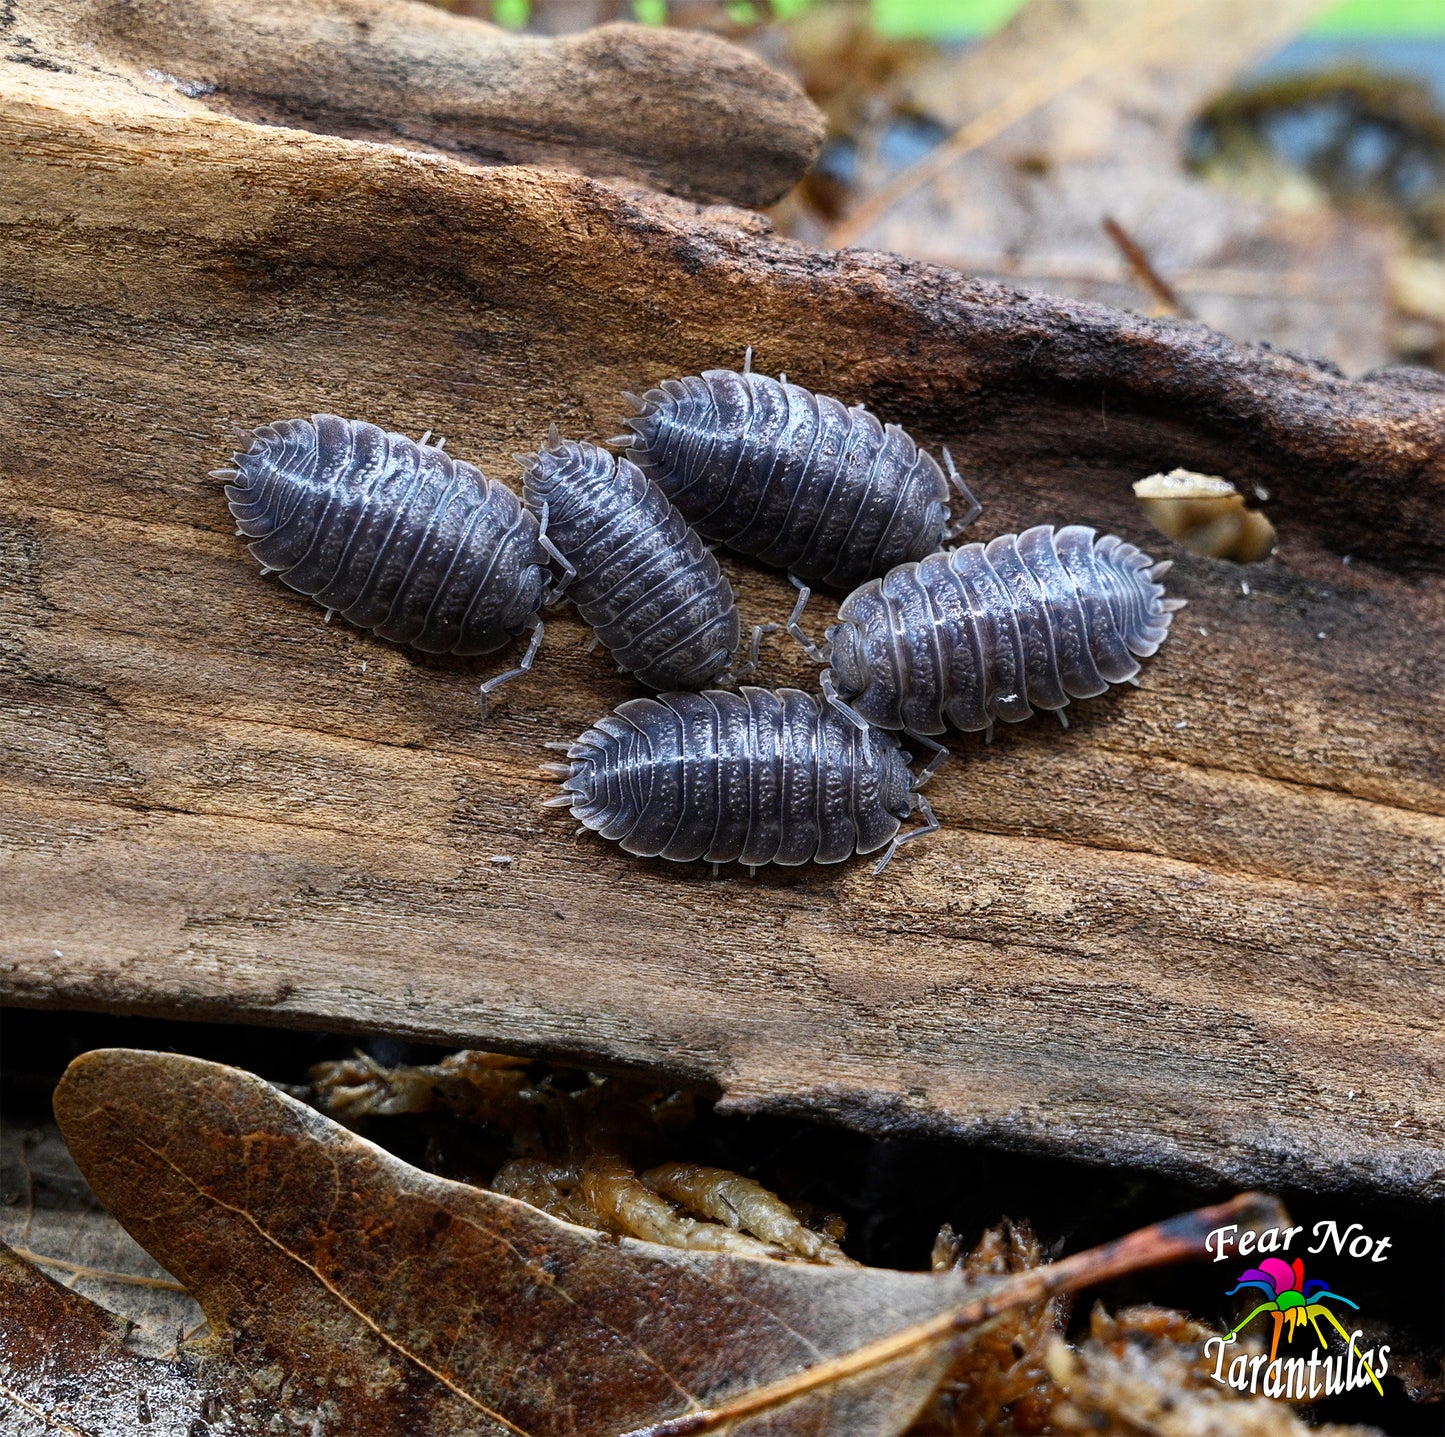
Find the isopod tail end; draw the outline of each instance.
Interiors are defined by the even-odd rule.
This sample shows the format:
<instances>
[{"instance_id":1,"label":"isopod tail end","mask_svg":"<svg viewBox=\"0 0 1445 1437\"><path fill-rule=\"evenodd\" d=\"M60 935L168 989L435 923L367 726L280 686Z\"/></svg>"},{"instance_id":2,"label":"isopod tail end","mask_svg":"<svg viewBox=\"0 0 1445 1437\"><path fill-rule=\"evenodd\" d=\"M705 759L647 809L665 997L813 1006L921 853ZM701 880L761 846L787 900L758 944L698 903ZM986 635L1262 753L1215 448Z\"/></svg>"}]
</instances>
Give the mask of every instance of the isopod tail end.
<instances>
[{"instance_id":1,"label":"isopod tail end","mask_svg":"<svg viewBox=\"0 0 1445 1437\"><path fill-rule=\"evenodd\" d=\"M1188 601L1184 599L1174 598L1160 600L1159 607L1163 613L1172 615L1188 606Z\"/></svg>"},{"instance_id":2,"label":"isopod tail end","mask_svg":"<svg viewBox=\"0 0 1445 1437\"><path fill-rule=\"evenodd\" d=\"M645 413L647 409L646 401L631 391L621 391L621 397L624 402L631 406L638 415Z\"/></svg>"},{"instance_id":3,"label":"isopod tail end","mask_svg":"<svg viewBox=\"0 0 1445 1437\"><path fill-rule=\"evenodd\" d=\"M1154 564L1148 571L1148 575L1151 580L1156 582L1163 578L1174 566L1174 560L1167 560Z\"/></svg>"}]
</instances>

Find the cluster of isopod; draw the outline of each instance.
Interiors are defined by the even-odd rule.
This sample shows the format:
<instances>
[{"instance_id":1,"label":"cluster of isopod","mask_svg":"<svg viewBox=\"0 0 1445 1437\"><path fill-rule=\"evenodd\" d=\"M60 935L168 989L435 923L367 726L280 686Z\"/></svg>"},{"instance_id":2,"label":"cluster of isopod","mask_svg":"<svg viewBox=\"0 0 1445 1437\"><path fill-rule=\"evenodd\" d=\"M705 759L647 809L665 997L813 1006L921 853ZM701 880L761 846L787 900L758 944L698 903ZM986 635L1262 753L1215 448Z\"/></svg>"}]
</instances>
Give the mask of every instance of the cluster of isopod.
<instances>
[{"instance_id":1,"label":"cluster of isopod","mask_svg":"<svg viewBox=\"0 0 1445 1437\"><path fill-rule=\"evenodd\" d=\"M1055 712L1134 677L1163 641L1176 608L1158 581L1167 569L1122 539L1071 524L947 548L981 512L945 449L943 467L896 425L752 368L709 371L632 396L625 454L552 434L535 453L521 455L522 495L429 443L330 414L259 427L221 476L232 515L264 570L361 628L429 652L482 655L529 634L520 663L481 684L483 714L492 691L530 670L543 638L542 608L568 598L623 670L658 694L624 702L563 749L567 762L546 765L563 790L549 801L634 855L748 865L829 863L882 850L880 873L901 844L940 826L921 791L945 750L932 736ZM745 659L735 595L705 538L787 572L800 591L787 627L823 670L819 694L737 685L757 668L763 626L753 628ZM849 592L821 648L806 636L800 621L814 583ZM933 755L917 776L899 737Z\"/></svg>"}]
</instances>

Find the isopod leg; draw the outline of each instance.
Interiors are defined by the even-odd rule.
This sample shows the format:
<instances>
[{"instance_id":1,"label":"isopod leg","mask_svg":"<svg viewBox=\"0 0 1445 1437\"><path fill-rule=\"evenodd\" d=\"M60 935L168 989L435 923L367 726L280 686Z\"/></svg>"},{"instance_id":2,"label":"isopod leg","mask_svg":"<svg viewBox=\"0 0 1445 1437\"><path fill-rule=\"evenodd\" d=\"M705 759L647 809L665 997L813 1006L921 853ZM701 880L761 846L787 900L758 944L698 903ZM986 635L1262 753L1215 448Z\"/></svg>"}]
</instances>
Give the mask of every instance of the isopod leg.
<instances>
[{"instance_id":1,"label":"isopod leg","mask_svg":"<svg viewBox=\"0 0 1445 1437\"><path fill-rule=\"evenodd\" d=\"M576 576L577 570L555 546L547 535L549 516L549 506L545 501L542 506L538 537L540 545L565 571L564 577L554 588L548 603L555 603L561 599L567 587Z\"/></svg>"},{"instance_id":2,"label":"isopod leg","mask_svg":"<svg viewBox=\"0 0 1445 1437\"><path fill-rule=\"evenodd\" d=\"M981 503L968 487L956 467L949 450L945 447L942 451L944 458L950 485L954 490L958 498L966 503L967 507L962 515L951 522L946 532L946 537L950 539L957 537L970 527L981 515L983 508Z\"/></svg>"},{"instance_id":3,"label":"isopod leg","mask_svg":"<svg viewBox=\"0 0 1445 1437\"><path fill-rule=\"evenodd\" d=\"M905 736L910 743L921 745L932 751L932 757L918 775L913 786L915 792L927 784L944 760L950 756L950 750L927 736L909 731L905 731Z\"/></svg>"},{"instance_id":4,"label":"isopod leg","mask_svg":"<svg viewBox=\"0 0 1445 1437\"><path fill-rule=\"evenodd\" d=\"M545 628L540 618L534 615L531 622L531 639L527 649L518 666L482 683L479 690L482 719L487 717L489 706L489 695L502 685L528 673L532 667L543 638Z\"/></svg>"},{"instance_id":5,"label":"isopod leg","mask_svg":"<svg viewBox=\"0 0 1445 1437\"><path fill-rule=\"evenodd\" d=\"M892 859L897 850L902 844L938 831L942 826L925 798L919 793L916 797L917 810L923 815L925 822L923 826L911 830L895 837L883 857L874 868L874 876L881 874Z\"/></svg>"},{"instance_id":6,"label":"isopod leg","mask_svg":"<svg viewBox=\"0 0 1445 1437\"><path fill-rule=\"evenodd\" d=\"M821 680L821 688L825 699L831 707L859 730L861 737L861 747L864 762L872 763L872 752L870 738L872 726L866 719L839 696L834 685L830 671L823 674Z\"/></svg>"},{"instance_id":7,"label":"isopod leg","mask_svg":"<svg viewBox=\"0 0 1445 1437\"><path fill-rule=\"evenodd\" d=\"M809 659L821 665L830 663L829 656L815 643L809 638L801 626L801 617L811 597L811 589L796 576L789 574L790 581L799 591L799 596L791 615L786 625L786 630L800 645Z\"/></svg>"},{"instance_id":8,"label":"isopod leg","mask_svg":"<svg viewBox=\"0 0 1445 1437\"><path fill-rule=\"evenodd\" d=\"M735 669L731 677L735 681L739 681L752 675L759 668L761 642L765 634L778 631L777 624L760 624L754 626L749 645L747 660L743 665Z\"/></svg>"}]
</instances>

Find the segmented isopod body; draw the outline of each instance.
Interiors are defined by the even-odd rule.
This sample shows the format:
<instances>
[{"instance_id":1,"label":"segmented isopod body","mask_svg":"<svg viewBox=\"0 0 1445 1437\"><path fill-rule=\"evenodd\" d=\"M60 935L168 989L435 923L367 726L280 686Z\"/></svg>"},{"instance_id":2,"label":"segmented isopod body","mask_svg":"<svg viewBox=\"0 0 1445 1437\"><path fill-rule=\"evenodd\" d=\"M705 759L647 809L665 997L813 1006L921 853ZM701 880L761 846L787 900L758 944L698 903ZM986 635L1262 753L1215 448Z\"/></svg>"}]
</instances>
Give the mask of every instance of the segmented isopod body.
<instances>
[{"instance_id":1,"label":"segmented isopod body","mask_svg":"<svg viewBox=\"0 0 1445 1437\"><path fill-rule=\"evenodd\" d=\"M739 862L745 865L831 863L888 846L880 871L900 843L938 827L893 735L859 728L828 705L797 689L768 690L745 686L736 692L672 693L626 701L565 748L569 763L544 766L562 779L563 794L548 801L550 806L567 806L581 823L633 854L679 861ZM926 824L899 837L900 824L916 809Z\"/></svg>"},{"instance_id":2,"label":"segmented isopod body","mask_svg":"<svg viewBox=\"0 0 1445 1437\"><path fill-rule=\"evenodd\" d=\"M321 414L269 424L254 431L249 448L232 456L233 469L219 470L230 509L264 572L276 572L285 584L378 636L427 651L474 655L492 652L526 629L533 637L520 667L483 684L483 695L530 667L543 633L538 615L549 579L546 537L513 491L438 448L363 422Z\"/></svg>"},{"instance_id":3,"label":"segmented isopod body","mask_svg":"<svg viewBox=\"0 0 1445 1437\"><path fill-rule=\"evenodd\" d=\"M712 370L651 389L641 398L624 395L640 412L630 420L630 456L704 536L812 582L846 590L901 563L922 558L970 524L980 510L944 450L948 474L899 427L883 424L862 406L847 408L836 399L747 370ZM966 511L950 523L951 499L962 500Z\"/></svg>"},{"instance_id":4,"label":"segmented isopod body","mask_svg":"<svg viewBox=\"0 0 1445 1437\"><path fill-rule=\"evenodd\" d=\"M572 572L559 586L623 669L655 689L697 688L714 681L731 667L740 639L740 622L731 586L711 552L659 489L633 464L591 444L563 441L554 429L550 443L534 455L517 455L524 466L524 501L533 514L547 519L549 537Z\"/></svg>"},{"instance_id":5,"label":"segmented isopod body","mask_svg":"<svg viewBox=\"0 0 1445 1437\"><path fill-rule=\"evenodd\" d=\"M828 629L830 678L840 696L868 723L921 735L942 734L947 724L964 731L989 729L996 719L1014 723L1030 717L1035 707L1060 712L1072 698L1092 697L1140 672L1139 658L1153 655L1166 637L1178 600L1164 599L1164 586L1154 581L1169 569L1113 534L1095 540L1091 527L1039 527L929 556L858 588L841 604L838 622Z\"/></svg>"}]
</instances>

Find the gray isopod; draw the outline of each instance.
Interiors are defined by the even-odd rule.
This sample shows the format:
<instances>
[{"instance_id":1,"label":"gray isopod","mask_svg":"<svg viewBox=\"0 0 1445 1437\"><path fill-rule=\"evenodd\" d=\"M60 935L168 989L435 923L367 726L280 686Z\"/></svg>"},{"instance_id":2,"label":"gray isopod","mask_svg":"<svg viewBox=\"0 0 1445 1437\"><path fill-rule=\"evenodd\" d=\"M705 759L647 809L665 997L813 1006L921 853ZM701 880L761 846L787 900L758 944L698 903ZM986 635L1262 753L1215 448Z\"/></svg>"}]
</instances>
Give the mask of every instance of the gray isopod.
<instances>
[{"instance_id":1,"label":"gray isopod","mask_svg":"<svg viewBox=\"0 0 1445 1437\"><path fill-rule=\"evenodd\" d=\"M510 489L436 447L357 421L323 414L267 424L252 432L250 446L214 475L225 478L228 505L264 573L277 572L284 583L353 623L384 638L430 652L474 655L492 652L525 630L532 636L519 666L481 685L483 713L491 690L530 669L544 633L538 613L549 581L548 558L553 551L543 529Z\"/></svg>"},{"instance_id":2,"label":"gray isopod","mask_svg":"<svg viewBox=\"0 0 1445 1437\"><path fill-rule=\"evenodd\" d=\"M796 689L768 690L746 686L735 692L672 693L626 701L563 749L569 762L544 765L544 770L562 779L563 794L546 801L551 806L568 807L583 826L617 842L630 854L678 861L740 862L751 869L764 864L833 863L888 847L874 872L881 872L901 844L939 827L908 766L908 757L892 734L861 729L833 708ZM900 835L901 824L916 810L924 824Z\"/></svg>"},{"instance_id":3,"label":"gray isopod","mask_svg":"<svg viewBox=\"0 0 1445 1437\"><path fill-rule=\"evenodd\" d=\"M846 590L901 563L923 557L967 528L981 510L944 451L948 474L900 427L883 424L861 405L849 408L832 398L751 371L751 351L744 371L716 370L665 383L642 396L624 395L639 412L629 420L629 456L704 536L813 583ZM950 518L954 498L965 506L959 518Z\"/></svg>"},{"instance_id":4,"label":"gray isopod","mask_svg":"<svg viewBox=\"0 0 1445 1437\"><path fill-rule=\"evenodd\" d=\"M567 571L557 592L568 596L622 669L654 689L699 688L716 680L732 666L740 638L740 621L731 587L712 553L662 493L634 464L594 445L562 440L554 426L549 444L534 454L516 456L524 468L524 501L531 513L547 517L548 531Z\"/></svg>"},{"instance_id":5,"label":"gray isopod","mask_svg":"<svg viewBox=\"0 0 1445 1437\"><path fill-rule=\"evenodd\" d=\"M941 734L948 725L963 731L991 730L995 721L1020 722L1038 708L1062 712L1072 698L1093 697L1139 673L1139 659L1156 653L1183 601L1166 599L1160 579L1173 562L1155 563L1135 546L1111 534L1095 540L1093 528L1072 525L1057 530L1043 526L927 556L857 588L840 606L838 622L828 628L826 651L810 644L798 623L809 592L802 590L789 627L818 662L831 664L822 684L831 702L870 724L919 736Z\"/></svg>"}]
</instances>

